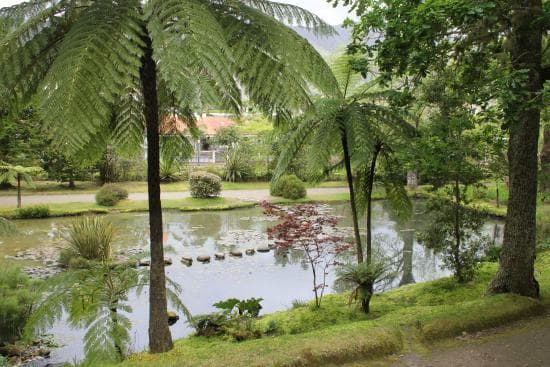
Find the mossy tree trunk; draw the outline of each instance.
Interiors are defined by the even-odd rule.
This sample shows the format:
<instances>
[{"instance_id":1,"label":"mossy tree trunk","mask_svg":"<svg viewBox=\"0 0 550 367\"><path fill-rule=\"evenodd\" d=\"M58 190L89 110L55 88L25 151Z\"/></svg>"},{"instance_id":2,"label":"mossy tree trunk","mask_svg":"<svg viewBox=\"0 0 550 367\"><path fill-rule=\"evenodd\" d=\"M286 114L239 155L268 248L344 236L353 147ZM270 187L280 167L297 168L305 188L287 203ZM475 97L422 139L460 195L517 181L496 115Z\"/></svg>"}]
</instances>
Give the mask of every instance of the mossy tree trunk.
<instances>
[{"instance_id":1,"label":"mossy tree trunk","mask_svg":"<svg viewBox=\"0 0 550 367\"><path fill-rule=\"evenodd\" d=\"M150 252L151 256L150 271L149 302L150 309L149 316L149 352L154 353L164 352L172 349L173 345L168 323L167 312L166 283L164 267L163 233L162 212L160 194L160 177L159 158L160 154L159 139L159 117L157 93L156 64L153 58L152 42L147 32L144 38L145 47L141 62L140 73L144 103L144 113L146 121L147 148L149 216L150 224Z\"/></svg>"},{"instance_id":2,"label":"mossy tree trunk","mask_svg":"<svg viewBox=\"0 0 550 367\"><path fill-rule=\"evenodd\" d=\"M509 119L509 132L510 136L508 151L510 189L505 229L499 270L489 287L489 293L501 293L510 292L526 296L539 297L539 288L534 276L534 268L536 236L537 160L537 152L540 124L540 101L543 84L541 73L542 31L542 22L533 21L542 15L542 0L515 0L514 5L515 9L511 21L510 53L513 71L526 77L523 84L510 90L514 99L507 102L505 111Z\"/></svg>"}]
</instances>

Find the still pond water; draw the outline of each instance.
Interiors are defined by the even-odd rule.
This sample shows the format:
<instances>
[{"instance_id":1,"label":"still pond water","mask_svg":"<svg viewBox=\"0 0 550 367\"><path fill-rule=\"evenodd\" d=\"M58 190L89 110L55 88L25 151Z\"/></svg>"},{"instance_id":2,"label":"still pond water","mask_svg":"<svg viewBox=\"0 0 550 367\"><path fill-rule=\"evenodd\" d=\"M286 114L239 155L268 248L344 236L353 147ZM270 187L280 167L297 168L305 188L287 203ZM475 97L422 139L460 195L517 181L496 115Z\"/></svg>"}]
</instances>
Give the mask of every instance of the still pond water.
<instances>
[{"instance_id":1,"label":"still pond water","mask_svg":"<svg viewBox=\"0 0 550 367\"><path fill-rule=\"evenodd\" d=\"M167 276L182 286L183 300L192 314L202 314L214 311L212 303L231 297L241 298L260 297L264 299L262 314L289 308L294 300L304 300L313 298L310 270L300 254L291 253L287 256L276 256L273 251L235 258L228 256L229 250L238 249L244 253L246 249L267 245L266 228L274 224L262 214L261 208L226 211L185 213L167 210L164 214L164 239L168 257L173 258L173 264L166 267ZM417 243L416 235L429 221L421 201L414 202L414 216L407 223L398 223L389 210L386 201L376 201L373 206L373 228L375 244L383 252L396 260L399 274L390 287L436 279L450 274L440 268L441 262L438 256ZM71 222L72 218L52 218L50 219L16 221L21 234L14 237L0 239L0 261L14 261L23 266L34 265L28 261L4 259L5 254L9 256L26 249L60 246L60 230ZM148 248L148 215L144 213L127 214L114 214L106 216L117 228L115 250ZM79 360L82 356L82 331L69 328L63 321L49 331L61 346L53 351L47 363ZM147 347L147 334L148 296L145 291L139 299L132 299L133 311L130 317L133 323L132 338L132 350L138 351ZM351 233L350 211L346 204L330 205L331 213L341 217L339 225ZM501 242L502 222L488 221L484 229L497 243ZM173 338L180 338L191 333L191 329L182 319L171 327ZM195 260L198 255L211 255L212 262L204 264L195 261L189 268L179 261L182 256L192 256ZM226 252L226 260L216 261L213 257L216 252ZM334 278L332 273L329 277L329 292L336 292L332 287Z\"/></svg>"}]
</instances>

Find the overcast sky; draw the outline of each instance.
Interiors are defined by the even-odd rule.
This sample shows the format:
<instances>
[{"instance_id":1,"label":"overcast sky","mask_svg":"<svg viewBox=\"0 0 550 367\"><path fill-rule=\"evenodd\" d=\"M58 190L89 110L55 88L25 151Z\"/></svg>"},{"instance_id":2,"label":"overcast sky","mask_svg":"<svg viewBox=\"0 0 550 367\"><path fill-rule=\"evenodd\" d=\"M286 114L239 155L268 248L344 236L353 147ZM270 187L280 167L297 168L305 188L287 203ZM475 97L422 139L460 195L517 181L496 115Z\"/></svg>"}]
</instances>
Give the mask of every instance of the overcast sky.
<instances>
[{"instance_id":1,"label":"overcast sky","mask_svg":"<svg viewBox=\"0 0 550 367\"><path fill-rule=\"evenodd\" d=\"M347 10L342 7L334 8L324 0L278 0L278 1L286 3L294 4L302 7L316 14L329 23L333 25L337 25L341 24L343 20L347 17ZM23 2L20 0L0 0L0 7L8 6Z\"/></svg>"}]
</instances>

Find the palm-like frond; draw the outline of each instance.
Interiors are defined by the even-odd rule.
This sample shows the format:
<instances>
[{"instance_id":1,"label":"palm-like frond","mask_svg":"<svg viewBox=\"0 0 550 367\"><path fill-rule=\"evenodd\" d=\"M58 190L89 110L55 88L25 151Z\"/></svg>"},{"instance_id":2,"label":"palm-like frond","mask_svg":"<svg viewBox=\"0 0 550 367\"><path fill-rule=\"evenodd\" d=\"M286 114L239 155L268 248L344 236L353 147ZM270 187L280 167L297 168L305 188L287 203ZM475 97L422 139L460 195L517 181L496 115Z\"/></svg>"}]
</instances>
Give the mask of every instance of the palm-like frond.
<instances>
[{"instance_id":1,"label":"palm-like frond","mask_svg":"<svg viewBox=\"0 0 550 367\"><path fill-rule=\"evenodd\" d=\"M171 92L175 94L181 107L200 109L203 103L217 103L238 112L240 108L240 101L241 93L234 77L234 61L225 37L224 31L212 11L211 3L198 0L168 1L153 0L148 3L149 20L148 24L153 42L155 57L159 62L159 74Z\"/></svg>"},{"instance_id":2,"label":"palm-like frond","mask_svg":"<svg viewBox=\"0 0 550 367\"><path fill-rule=\"evenodd\" d=\"M7 236L12 235L17 233L17 229L16 225L12 222L2 217L0 217L0 235L5 236Z\"/></svg>"},{"instance_id":3,"label":"palm-like frond","mask_svg":"<svg viewBox=\"0 0 550 367\"><path fill-rule=\"evenodd\" d=\"M274 18L283 23L289 25L297 25L314 31L318 35L324 35L328 36L336 34L334 28L329 25L316 15L298 6L290 4L263 0L241 0L242 3L259 10L269 16Z\"/></svg>"},{"instance_id":4,"label":"palm-like frond","mask_svg":"<svg viewBox=\"0 0 550 367\"><path fill-rule=\"evenodd\" d=\"M54 131L58 138L74 151L89 142L92 136L107 125L111 119L113 108L130 85L134 85L139 78L140 57L142 53L140 46L141 28L137 11L138 0L126 0L116 3L106 0L99 0L82 10L77 22L70 28L59 47L59 51L40 89L41 102L39 113L46 124Z\"/></svg>"}]
</instances>

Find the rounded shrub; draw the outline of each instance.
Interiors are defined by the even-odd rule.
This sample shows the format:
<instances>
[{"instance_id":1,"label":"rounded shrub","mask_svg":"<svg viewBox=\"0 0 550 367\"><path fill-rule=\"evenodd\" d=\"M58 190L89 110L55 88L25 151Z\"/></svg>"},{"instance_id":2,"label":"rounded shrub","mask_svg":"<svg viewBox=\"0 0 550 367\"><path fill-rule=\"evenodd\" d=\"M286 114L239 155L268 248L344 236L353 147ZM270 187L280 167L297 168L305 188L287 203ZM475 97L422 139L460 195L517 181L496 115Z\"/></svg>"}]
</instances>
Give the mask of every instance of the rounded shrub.
<instances>
[{"instance_id":1,"label":"rounded shrub","mask_svg":"<svg viewBox=\"0 0 550 367\"><path fill-rule=\"evenodd\" d=\"M20 208L16 209L16 219L29 219L42 218L46 218L50 216L50 210L48 206L42 205L38 205L36 206L32 206Z\"/></svg>"},{"instance_id":2,"label":"rounded shrub","mask_svg":"<svg viewBox=\"0 0 550 367\"><path fill-rule=\"evenodd\" d=\"M306 190L304 182L299 179L296 175L284 175L276 181L271 184L270 191L271 196L277 196L285 198L294 200L306 197Z\"/></svg>"},{"instance_id":3,"label":"rounded shrub","mask_svg":"<svg viewBox=\"0 0 550 367\"><path fill-rule=\"evenodd\" d=\"M221 189L221 178L214 174L202 171L199 171L191 173L189 181L190 187L190 193L192 197L197 198L207 198L219 196Z\"/></svg>"},{"instance_id":4,"label":"rounded shrub","mask_svg":"<svg viewBox=\"0 0 550 367\"><path fill-rule=\"evenodd\" d=\"M120 186L109 184L105 184L96 194L96 204L104 206L114 206L121 200L128 198L128 191Z\"/></svg>"}]
</instances>

